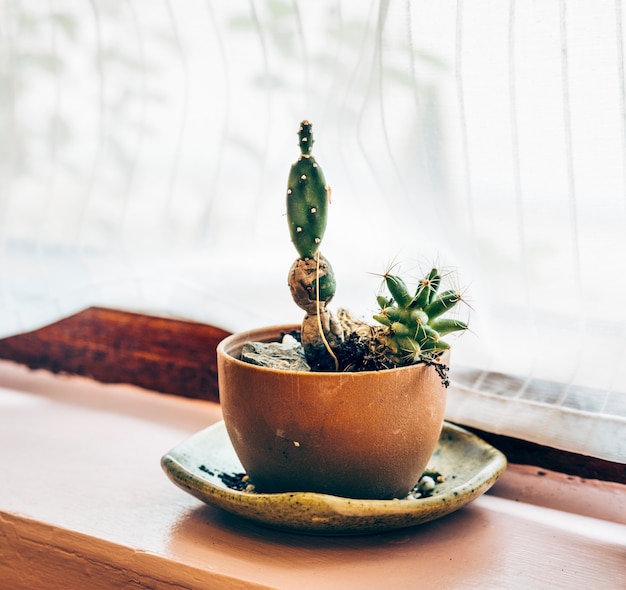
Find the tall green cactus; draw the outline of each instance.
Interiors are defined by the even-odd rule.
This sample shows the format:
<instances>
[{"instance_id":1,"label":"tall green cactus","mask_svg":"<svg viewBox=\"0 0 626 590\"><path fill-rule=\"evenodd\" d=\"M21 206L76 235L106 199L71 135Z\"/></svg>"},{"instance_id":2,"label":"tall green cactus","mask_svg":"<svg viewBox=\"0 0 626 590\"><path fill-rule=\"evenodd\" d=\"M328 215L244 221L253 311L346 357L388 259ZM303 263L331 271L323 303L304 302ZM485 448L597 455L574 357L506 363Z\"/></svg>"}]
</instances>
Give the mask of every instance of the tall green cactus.
<instances>
[{"instance_id":1,"label":"tall green cactus","mask_svg":"<svg viewBox=\"0 0 626 590\"><path fill-rule=\"evenodd\" d=\"M378 303L382 310L373 318L385 327L383 341L387 349L386 355L395 365L404 365L413 363L420 359L438 359L445 350L450 348L449 344L441 339L444 335L468 329L467 323L457 319L440 317L461 301L461 294L453 289L439 293L441 274L435 267L426 276L419 281L416 292L411 295L404 281L397 275L385 274L385 283L392 297L378 296Z\"/></svg>"},{"instance_id":2,"label":"tall green cactus","mask_svg":"<svg viewBox=\"0 0 626 590\"><path fill-rule=\"evenodd\" d=\"M326 306L335 294L335 280L331 265L319 250L326 228L329 197L329 191L322 170L311 153L314 142L310 123L306 120L301 123L298 133L301 155L291 168L288 180L287 197L287 215L291 239L300 256L291 267L288 279L293 299L306 313L302 326L301 336L305 354L312 368L325 370L338 367L338 362L333 349L343 341L343 330Z\"/></svg>"},{"instance_id":3,"label":"tall green cactus","mask_svg":"<svg viewBox=\"0 0 626 590\"><path fill-rule=\"evenodd\" d=\"M288 180L287 199L287 213L291 238L298 252L302 258L313 258L318 251L326 229L329 191L322 171L311 152L314 141L312 133L312 125L306 120L301 123L298 134L301 154L296 163L292 165Z\"/></svg>"}]
</instances>

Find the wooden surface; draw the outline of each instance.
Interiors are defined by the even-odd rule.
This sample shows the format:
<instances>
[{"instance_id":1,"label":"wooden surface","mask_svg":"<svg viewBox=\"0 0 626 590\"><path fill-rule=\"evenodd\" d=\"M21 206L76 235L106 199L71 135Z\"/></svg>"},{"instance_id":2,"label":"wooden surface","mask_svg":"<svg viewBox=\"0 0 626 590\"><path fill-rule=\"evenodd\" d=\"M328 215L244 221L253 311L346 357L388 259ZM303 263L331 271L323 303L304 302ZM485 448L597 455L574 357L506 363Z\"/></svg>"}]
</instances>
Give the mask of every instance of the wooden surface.
<instances>
[{"instance_id":1,"label":"wooden surface","mask_svg":"<svg viewBox=\"0 0 626 590\"><path fill-rule=\"evenodd\" d=\"M0 362L0 455L2 459L0 499L0 587L15 590L115 589L192 589L272 588L282 590L349 590L412 589L426 586L441 589L524 589L613 590L626 587L626 487L565 477L549 472L539 477L535 470L509 469L491 491L457 512L425 525L374 535L342 538L294 535L258 526L206 505L174 486L160 469L160 457L190 435L221 418L220 407L214 403L152 393L128 386L104 385L82 378L31 371L13 363Z\"/></svg>"},{"instance_id":2,"label":"wooden surface","mask_svg":"<svg viewBox=\"0 0 626 590\"><path fill-rule=\"evenodd\" d=\"M0 358L9 359L32 368L89 377L103 383L128 383L155 391L208 400L218 401L216 346L229 333L214 326L94 307L38 330L0 340Z\"/></svg>"},{"instance_id":3,"label":"wooden surface","mask_svg":"<svg viewBox=\"0 0 626 590\"><path fill-rule=\"evenodd\" d=\"M216 345L229 333L219 328L205 324L100 308L89 308L75 315L33 332L18 335L0 340L0 358L8 359L35 369L45 369L55 373L86 376L103 383L127 383L151 390L190 398L219 401L216 360ZM501 435L470 429L502 451L511 463L529 465L577 476L621 483L626 483L626 467L622 464L576 454Z\"/></svg>"}]
</instances>

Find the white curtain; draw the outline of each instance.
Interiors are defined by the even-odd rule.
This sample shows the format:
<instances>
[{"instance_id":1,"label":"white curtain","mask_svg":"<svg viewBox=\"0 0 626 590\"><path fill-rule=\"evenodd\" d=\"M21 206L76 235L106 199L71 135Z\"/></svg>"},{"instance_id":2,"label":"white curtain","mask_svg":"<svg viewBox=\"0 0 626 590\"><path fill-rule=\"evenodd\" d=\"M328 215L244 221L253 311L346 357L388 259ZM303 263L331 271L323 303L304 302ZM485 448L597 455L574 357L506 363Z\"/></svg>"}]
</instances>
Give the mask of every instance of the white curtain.
<instances>
[{"instance_id":1,"label":"white curtain","mask_svg":"<svg viewBox=\"0 0 626 590\"><path fill-rule=\"evenodd\" d=\"M295 256L283 212L287 173L298 154L296 132L301 119L313 122L315 154L331 186L333 201L323 249L339 280L335 304L367 317L373 313L381 274L394 264L411 279L434 263L459 272L456 281L465 293L472 330L454 342L454 367L448 417L478 427L626 463L626 95L622 1L484 0L261 1L159 0L0 0L0 337L31 330L94 304L205 321L233 330L301 320L286 286L286 273Z\"/></svg>"}]
</instances>

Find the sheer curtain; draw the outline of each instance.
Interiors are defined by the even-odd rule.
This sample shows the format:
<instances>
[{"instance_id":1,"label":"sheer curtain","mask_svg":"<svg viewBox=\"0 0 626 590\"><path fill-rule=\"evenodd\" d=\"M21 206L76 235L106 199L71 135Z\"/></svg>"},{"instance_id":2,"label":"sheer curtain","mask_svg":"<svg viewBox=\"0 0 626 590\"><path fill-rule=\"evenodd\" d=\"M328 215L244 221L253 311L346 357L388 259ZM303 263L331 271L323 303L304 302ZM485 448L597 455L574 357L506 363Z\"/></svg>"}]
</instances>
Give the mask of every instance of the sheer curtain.
<instances>
[{"instance_id":1,"label":"sheer curtain","mask_svg":"<svg viewBox=\"0 0 626 590\"><path fill-rule=\"evenodd\" d=\"M316 156L332 188L333 202L323 250L335 268L339 286L334 303L366 318L373 313L381 274L393 265L414 279L433 263L459 271L455 279L465 293L472 330L456 341L448 417L478 427L626 463L626 142L626 97L622 1L616 0L569 2L562 0L457 1L374 0L369 2L272 0L203 1L91 0L0 0L0 337L31 330L95 304L210 322L231 330L301 320L286 288L286 273L295 256L283 213L288 168L298 155L296 132L301 119L313 122Z\"/></svg>"}]
</instances>

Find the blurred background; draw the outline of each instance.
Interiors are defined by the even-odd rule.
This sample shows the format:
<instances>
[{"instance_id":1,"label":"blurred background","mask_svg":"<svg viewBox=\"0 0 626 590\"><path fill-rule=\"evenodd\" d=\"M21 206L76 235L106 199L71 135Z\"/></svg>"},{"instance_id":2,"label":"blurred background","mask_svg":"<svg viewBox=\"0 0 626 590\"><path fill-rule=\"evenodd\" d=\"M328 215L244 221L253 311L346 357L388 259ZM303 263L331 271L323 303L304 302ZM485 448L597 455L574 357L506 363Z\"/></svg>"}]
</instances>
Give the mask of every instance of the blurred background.
<instances>
[{"instance_id":1,"label":"blurred background","mask_svg":"<svg viewBox=\"0 0 626 590\"><path fill-rule=\"evenodd\" d=\"M302 118L313 122L315 154L333 191L329 224L322 250L333 266L339 283L334 303L368 319L375 311L382 273L392 267L412 282L434 264L448 270L469 304L458 311L472 329L454 342L454 377L459 389L449 411L521 436L626 462L626 375L626 87L622 1L497 0L374 0L356 3L345 0L154 1L140 0L0 0L0 337L32 330L93 305L208 322L231 331L301 320L301 313L290 298L285 275L297 254L290 242L284 210L287 175L299 152L296 133Z\"/></svg>"}]
</instances>

